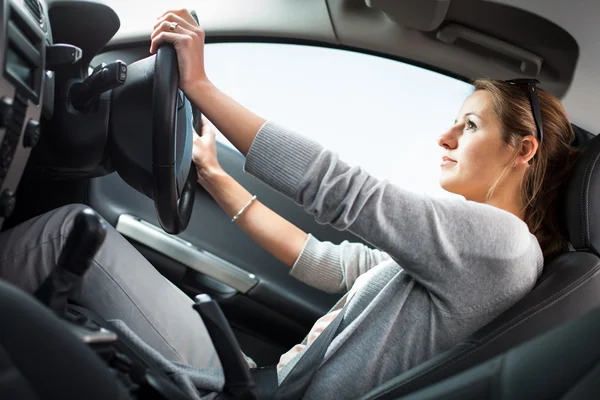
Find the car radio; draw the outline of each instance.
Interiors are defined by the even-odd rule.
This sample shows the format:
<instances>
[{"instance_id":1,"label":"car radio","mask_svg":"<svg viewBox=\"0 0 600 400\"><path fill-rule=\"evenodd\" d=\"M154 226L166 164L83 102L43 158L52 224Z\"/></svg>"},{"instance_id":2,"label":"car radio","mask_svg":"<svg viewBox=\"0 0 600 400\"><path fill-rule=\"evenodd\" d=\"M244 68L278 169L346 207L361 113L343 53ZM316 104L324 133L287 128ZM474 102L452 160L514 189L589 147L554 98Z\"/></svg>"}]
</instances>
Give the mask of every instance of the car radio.
<instances>
[{"instance_id":1,"label":"car radio","mask_svg":"<svg viewBox=\"0 0 600 400\"><path fill-rule=\"evenodd\" d=\"M44 36L40 36L40 32L36 32L22 17L20 13L16 12L16 8L9 7L8 23L5 42L4 63L4 75L15 87L19 92L23 94L37 106L40 101L40 97L44 75L44 67L45 49L46 45Z\"/></svg>"}]
</instances>

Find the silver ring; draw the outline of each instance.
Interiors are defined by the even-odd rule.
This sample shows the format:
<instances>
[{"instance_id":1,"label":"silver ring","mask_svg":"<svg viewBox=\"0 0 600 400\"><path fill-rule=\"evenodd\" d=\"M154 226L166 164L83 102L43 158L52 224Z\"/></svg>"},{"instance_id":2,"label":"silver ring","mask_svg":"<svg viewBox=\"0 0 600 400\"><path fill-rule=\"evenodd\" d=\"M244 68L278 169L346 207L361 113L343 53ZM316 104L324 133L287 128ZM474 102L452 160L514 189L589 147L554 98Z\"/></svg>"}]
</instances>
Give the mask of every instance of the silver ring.
<instances>
[{"instance_id":1,"label":"silver ring","mask_svg":"<svg viewBox=\"0 0 600 400\"><path fill-rule=\"evenodd\" d=\"M170 27L169 25L169 29L172 33L177 28L178 24L177 22L171 22Z\"/></svg>"}]
</instances>

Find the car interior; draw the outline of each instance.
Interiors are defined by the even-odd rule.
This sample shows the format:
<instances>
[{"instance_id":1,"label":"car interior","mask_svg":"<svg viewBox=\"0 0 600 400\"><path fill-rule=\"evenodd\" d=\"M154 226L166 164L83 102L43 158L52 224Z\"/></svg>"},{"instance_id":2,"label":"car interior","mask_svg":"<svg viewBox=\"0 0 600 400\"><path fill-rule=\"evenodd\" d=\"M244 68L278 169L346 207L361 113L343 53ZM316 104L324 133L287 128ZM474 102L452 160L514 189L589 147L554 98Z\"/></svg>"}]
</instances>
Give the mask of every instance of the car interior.
<instances>
[{"instance_id":1,"label":"car interior","mask_svg":"<svg viewBox=\"0 0 600 400\"><path fill-rule=\"evenodd\" d=\"M67 204L85 204L90 208L78 215L55 270L34 295L0 278L0 352L8 362L0 364L0 399L190 399L164 370L101 317L69 300L69 288L82 278L105 235L105 223L113 226L170 281L196 301L194 308L206 323L226 374L221 399L267 398L241 359L240 349L260 366L276 365L281 354L303 339L313 324L340 299L292 279L287 268L241 232L197 182L191 159L193 129L200 130L200 114L180 89L175 49L165 44L154 56L149 53L151 27L157 16L174 5L190 9L207 34L207 43L287 43L305 46L341 49L414 65L467 82L484 76L496 79L536 78L543 88L559 98L568 111L576 136L572 146L583 151L562 195L561 217L573 249L548 261L534 289L495 320L454 347L356 398L365 399L408 399L487 398L570 399L597 398L600 391L600 356L596 343L600 328L600 205L593 200L600 191L600 113L600 82L594 76L600 62L600 30L595 22L600 6L595 0L580 0L565 8L564 1L485 0L252 0L123 1L119 0L0 0L0 227L4 232L24 221ZM300 228L330 242L365 242L351 234L317 223L296 205L243 171L244 156L221 143L217 143L219 162L225 170L272 209Z\"/></svg>"}]
</instances>

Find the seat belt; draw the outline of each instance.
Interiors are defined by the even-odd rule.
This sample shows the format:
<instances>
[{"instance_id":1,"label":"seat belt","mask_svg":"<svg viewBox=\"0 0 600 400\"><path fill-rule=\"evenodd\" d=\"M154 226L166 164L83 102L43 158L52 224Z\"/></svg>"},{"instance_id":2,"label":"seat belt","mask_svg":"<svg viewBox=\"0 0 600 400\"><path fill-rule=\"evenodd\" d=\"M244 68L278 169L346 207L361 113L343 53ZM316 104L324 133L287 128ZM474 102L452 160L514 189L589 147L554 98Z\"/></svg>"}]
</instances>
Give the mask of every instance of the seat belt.
<instances>
[{"instance_id":1,"label":"seat belt","mask_svg":"<svg viewBox=\"0 0 600 400\"><path fill-rule=\"evenodd\" d=\"M262 400L272 400L275 392L278 386L277 366L272 365L268 366L249 369L255 384L255 390L257 395L257 399Z\"/></svg>"},{"instance_id":2,"label":"seat belt","mask_svg":"<svg viewBox=\"0 0 600 400\"><path fill-rule=\"evenodd\" d=\"M282 382L276 389L272 397L265 397L265 399L282 400L301 400L314 375L317 371L325 355L327 349L333 340L342 321L349 301L345 301L347 302L337 316L309 346L293 368Z\"/></svg>"}]
</instances>

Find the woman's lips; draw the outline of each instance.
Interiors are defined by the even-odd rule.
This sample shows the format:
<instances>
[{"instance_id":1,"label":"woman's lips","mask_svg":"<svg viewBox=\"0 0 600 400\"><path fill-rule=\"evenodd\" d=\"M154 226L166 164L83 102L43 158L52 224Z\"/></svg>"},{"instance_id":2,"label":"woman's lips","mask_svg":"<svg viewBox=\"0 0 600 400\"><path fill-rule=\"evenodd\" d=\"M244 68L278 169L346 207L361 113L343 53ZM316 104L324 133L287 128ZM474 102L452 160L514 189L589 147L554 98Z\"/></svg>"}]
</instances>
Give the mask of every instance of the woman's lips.
<instances>
[{"instance_id":1,"label":"woman's lips","mask_svg":"<svg viewBox=\"0 0 600 400\"><path fill-rule=\"evenodd\" d=\"M439 166L443 167L447 166L454 165L458 162L457 161L446 156L442 157L441 165Z\"/></svg>"}]
</instances>

